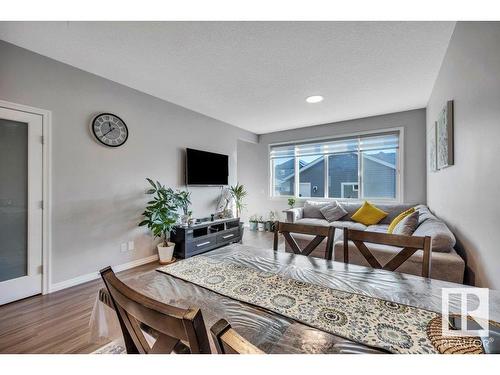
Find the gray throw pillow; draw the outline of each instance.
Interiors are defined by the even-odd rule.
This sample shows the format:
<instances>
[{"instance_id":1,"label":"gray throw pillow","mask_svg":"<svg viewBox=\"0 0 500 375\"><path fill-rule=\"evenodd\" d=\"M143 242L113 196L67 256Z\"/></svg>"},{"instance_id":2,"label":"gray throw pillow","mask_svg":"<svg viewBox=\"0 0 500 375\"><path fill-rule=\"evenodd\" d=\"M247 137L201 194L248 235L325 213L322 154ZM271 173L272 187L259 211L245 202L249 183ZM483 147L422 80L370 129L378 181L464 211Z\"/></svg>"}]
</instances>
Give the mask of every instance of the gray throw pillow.
<instances>
[{"instance_id":1,"label":"gray throw pillow","mask_svg":"<svg viewBox=\"0 0 500 375\"><path fill-rule=\"evenodd\" d=\"M303 208L303 218L311 218L324 219L324 217L320 210L323 207L330 204L330 202L312 201L306 201Z\"/></svg>"},{"instance_id":2,"label":"gray throw pillow","mask_svg":"<svg viewBox=\"0 0 500 375\"><path fill-rule=\"evenodd\" d=\"M411 214L407 216L397 224L392 233L394 234L401 235L411 236L414 232L418 226L418 223L419 215L418 211L416 211Z\"/></svg>"},{"instance_id":3,"label":"gray throw pillow","mask_svg":"<svg viewBox=\"0 0 500 375\"><path fill-rule=\"evenodd\" d=\"M336 202L335 202L320 208L320 211L326 220L329 222L337 221L348 213L341 205Z\"/></svg>"}]
</instances>

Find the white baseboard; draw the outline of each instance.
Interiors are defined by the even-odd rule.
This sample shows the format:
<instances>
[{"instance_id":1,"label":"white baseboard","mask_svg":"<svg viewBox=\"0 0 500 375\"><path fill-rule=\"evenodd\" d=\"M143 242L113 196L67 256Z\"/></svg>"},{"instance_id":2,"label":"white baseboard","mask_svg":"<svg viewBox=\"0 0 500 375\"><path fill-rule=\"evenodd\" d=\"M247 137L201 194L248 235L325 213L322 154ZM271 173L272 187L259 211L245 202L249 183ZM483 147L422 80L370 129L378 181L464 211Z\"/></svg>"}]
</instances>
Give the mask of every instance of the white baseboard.
<instances>
[{"instance_id":1,"label":"white baseboard","mask_svg":"<svg viewBox=\"0 0 500 375\"><path fill-rule=\"evenodd\" d=\"M98 279L100 275L98 271L86 274L71 279L56 283L50 285L49 289L49 293L51 293L87 282ZM118 265L112 267L115 272L120 272L126 270L145 264L158 260L158 255L156 254L151 256L139 259L133 261Z\"/></svg>"}]
</instances>

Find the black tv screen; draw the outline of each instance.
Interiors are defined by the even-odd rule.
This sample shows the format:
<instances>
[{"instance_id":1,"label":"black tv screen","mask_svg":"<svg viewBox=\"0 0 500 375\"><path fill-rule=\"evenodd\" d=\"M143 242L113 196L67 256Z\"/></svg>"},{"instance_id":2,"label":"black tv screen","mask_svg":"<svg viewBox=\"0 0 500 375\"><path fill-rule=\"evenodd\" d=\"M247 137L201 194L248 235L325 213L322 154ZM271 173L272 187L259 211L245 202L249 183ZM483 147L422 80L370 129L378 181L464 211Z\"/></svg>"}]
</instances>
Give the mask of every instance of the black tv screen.
<instances>
[{"instance_id":1,"label":"black tv screen","mask_svg":"<svg viewBox=\"0 0 500 375\"><path fill-rule=\"evenodd\" d=\"M187 148L186 151L186 185L228 185L228 156L226 155L191 149Z\"/></svg>"}]
</instances>

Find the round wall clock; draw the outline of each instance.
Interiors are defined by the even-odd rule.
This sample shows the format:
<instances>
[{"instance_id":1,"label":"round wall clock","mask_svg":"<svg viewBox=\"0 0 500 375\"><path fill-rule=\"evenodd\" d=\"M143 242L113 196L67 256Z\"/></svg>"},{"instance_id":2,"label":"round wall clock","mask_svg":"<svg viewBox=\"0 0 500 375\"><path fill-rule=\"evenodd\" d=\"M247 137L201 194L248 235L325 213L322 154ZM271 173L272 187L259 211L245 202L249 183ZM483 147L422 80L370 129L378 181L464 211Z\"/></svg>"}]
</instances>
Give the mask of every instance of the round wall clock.
<instances>
[{"instance_id":1,"label":"round wall clock","mask_svg":"<svg viewBox=\"0 0 500 375\"><path fill-rule=\"evenodd\" d=\"M104 145L111 147L118 147L124 144L128 137L128 129L122 118L110 113L102 113L95 117L92 122L92 131L97 140Z\"/></svg>"}]
</instances>

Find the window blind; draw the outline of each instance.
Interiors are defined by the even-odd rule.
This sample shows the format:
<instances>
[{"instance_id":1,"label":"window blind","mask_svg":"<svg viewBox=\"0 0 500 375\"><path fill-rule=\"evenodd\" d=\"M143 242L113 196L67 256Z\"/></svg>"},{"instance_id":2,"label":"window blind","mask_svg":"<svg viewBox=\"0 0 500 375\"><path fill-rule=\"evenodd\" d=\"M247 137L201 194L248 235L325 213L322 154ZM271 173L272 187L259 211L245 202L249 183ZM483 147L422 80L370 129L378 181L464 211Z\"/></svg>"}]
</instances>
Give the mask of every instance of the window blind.
<instances>
[{"instance_id":1,"label":"window blind","mask_svg":"<svg viewBox=\"0 0 500 375\"><path fill-rule=\"evenodd\" d=\"M364 135L348 138L324 140L312 142L305 142L294 144L281 145L271 146L270 155L271 158L281 158L299 156L305 156L333 154L362 151L375 151L385 149L395 149L399 148L399 132L391 132L389 133L381 133L370 135Z\"/></svg>"}]
</instances>

